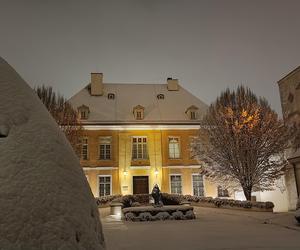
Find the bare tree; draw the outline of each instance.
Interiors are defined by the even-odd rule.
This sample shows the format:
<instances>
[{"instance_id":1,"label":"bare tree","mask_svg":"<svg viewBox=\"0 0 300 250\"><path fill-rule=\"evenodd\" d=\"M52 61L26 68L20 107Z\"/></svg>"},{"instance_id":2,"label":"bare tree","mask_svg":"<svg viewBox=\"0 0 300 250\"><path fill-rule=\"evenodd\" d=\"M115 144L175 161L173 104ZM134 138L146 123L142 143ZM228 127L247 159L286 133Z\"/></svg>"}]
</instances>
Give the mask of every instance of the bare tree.
<instances>
[{"instance_id":1,"label":"bare tree","mask_svg":"<svg viewBox=\"0 0 300 250\"><path fill-rule=\"evenodd\" d=\"M80 141L81 137L83 133L83 129L80 123L78 118L78 114L63 96L59 94L57 94L53 91L52 87L44 86L38 86L35 90L37 94L55 120L62 130L69 141L74 150L77 155L80 155L81 146Z\"/></svg>"},{"instance_id":2,"label":"bare tree","mask_svg":"<svg viewBox=\"0 0 300 250\"><path fill-rule=\"evenodd\" d=\"M192 151L198 159L205 163L204 172L211 179L227 185L230 183L233 186L237 185L242 188L246 199L250 201L252 191L260 191L272 189L277 179L284 174L286 163L283 153L288 141L288 134L283 122L271 108L264 98L257 98L253 92L249 89L241 86L235 91L225 90L209 108L207 113L203 120L202 136L195 140L192 144ZM207 142L203 144L203 132L207 138Z\"/></svg>"}]
</instances>

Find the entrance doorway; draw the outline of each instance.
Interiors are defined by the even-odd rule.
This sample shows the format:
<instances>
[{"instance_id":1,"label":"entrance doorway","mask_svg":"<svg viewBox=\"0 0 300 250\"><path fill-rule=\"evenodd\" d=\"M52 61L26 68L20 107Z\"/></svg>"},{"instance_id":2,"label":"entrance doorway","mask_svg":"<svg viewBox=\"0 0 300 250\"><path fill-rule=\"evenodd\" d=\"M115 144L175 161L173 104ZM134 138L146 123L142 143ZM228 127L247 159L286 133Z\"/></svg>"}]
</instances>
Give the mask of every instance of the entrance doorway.
<instances>
[{"instance_id":1,"label":"entrance doorway","mask_svg":"<svg viewBox=\"0 0 300 250\"><path fill-rule=\"evenodd\" d=\"M147 176L133 176L133 194L149 194L149 177Z\"/></svg>"}]
</instances>

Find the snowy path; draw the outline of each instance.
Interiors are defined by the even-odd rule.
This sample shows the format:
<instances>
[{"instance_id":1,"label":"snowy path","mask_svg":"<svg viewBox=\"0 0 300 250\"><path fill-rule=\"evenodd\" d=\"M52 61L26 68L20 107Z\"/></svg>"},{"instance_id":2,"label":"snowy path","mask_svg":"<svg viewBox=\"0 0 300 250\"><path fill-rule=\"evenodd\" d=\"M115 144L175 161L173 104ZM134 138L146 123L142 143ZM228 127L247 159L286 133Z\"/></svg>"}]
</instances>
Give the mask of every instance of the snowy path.
<instances>
[{"instance_id":1,"label":"snowy path","mask_svg":"<svg viewBox=\"0 0 300 250\"><path fill-rule=\"evenodd\" d=\"M102 214L101 218L108 250L147 250L160 249L165 250L186 249L213 250L217 249L228 250L237 250L241 249L246 250L300 250L300 228L293 224L293 214L287 214L279 215L268 213L244 212L220 209L200 208L195 208L197 219L193 221L173 221L153 222L135 223L115 221L108 217L109 209L100 209ZM287 222L291 224L290 229L286 227Z\"/></svg>"}]
</instances>

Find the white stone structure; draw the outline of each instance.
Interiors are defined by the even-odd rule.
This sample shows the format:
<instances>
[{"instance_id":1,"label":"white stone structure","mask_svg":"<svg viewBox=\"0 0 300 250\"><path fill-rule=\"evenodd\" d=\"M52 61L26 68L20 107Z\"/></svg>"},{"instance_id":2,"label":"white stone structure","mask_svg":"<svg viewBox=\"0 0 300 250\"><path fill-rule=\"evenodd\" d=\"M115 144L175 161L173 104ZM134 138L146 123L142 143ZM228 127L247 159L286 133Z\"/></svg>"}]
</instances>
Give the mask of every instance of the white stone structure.
<instances>
[{"instance_id":1,"label":"white stone structure","mask_svg":"<svg viewBox=\"0 0 300 250\"><path fill-rule=\"evenodd\" d=\"M16 72L13 68L0 57L0 200L0 249L100 249L104 249L104 240L98 212L96 205L87 181L76 157L70 145L44 106L33 91Z\"/></svg>"}]
</instances>

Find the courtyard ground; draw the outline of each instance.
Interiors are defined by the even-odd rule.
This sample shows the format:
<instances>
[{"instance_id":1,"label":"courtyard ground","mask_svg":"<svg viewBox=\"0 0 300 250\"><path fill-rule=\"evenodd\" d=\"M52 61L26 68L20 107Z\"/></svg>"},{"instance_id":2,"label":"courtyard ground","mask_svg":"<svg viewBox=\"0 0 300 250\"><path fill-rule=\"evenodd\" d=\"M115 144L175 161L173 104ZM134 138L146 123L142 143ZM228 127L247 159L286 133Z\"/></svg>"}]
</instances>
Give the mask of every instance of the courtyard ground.
<instances>
[{"instance_id":1,"label":"courtyard ground","mask_svg":"<svg viewBox=\"0 0 300 250\"><path fill-rule=\"evenodd\" d=\"M113 219L109 214L109 208L100 209L102 225L104 230L105 239L107 246L107 250L142 250L155 249L160 250L179 249L183 250L196 249L204 249L211 250L215 249L230 250L235 250L239 249L248 250L300 250L300 228L295 222L293 213L282 213L278 214L262 212L250 212L224 209L195 207L195 211L197 219L188 221L166 221L144 222L125 222Z\"/></svg>"}]
</instances>

